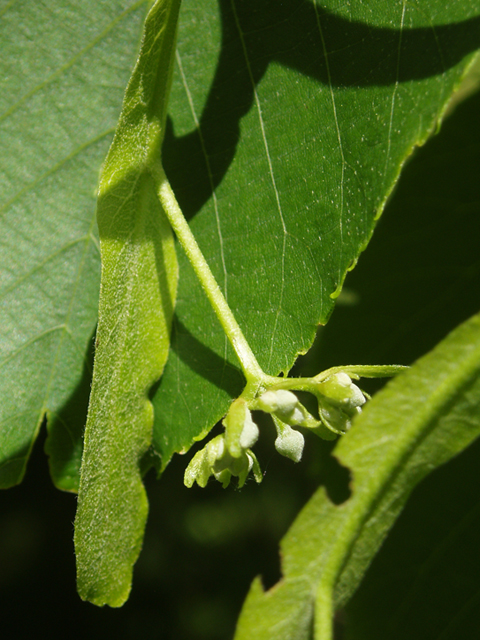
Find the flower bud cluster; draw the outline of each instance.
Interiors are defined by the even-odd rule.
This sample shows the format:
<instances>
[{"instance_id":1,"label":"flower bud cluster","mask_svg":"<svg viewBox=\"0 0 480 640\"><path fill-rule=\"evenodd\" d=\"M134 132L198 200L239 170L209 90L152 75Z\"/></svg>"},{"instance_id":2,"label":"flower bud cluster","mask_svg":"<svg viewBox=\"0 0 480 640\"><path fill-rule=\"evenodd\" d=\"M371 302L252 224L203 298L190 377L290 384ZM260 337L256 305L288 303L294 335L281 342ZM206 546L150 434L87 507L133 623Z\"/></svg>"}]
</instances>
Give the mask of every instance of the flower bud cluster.
<instances>
[{"instance_id":1,"label":"flower bud cluster","mask_svg":"<svg viewBox=\"0 0 480 640\"><path fill-rule=\"evenodd\" d=\"M293 427L308 428L324 439L330 440L335 438L337 434L345 434L350 428L354 417L360 413L367 397L352 381L352 377L344 372L336 372L320 381L316 378L308 380L308 387L303 386L304 390L314 393L318 401L319 420L310 414L292 391L285 389L270 389L249 404L251 408L263 411L271 415L277 432L275 446L278 452L296 462L300 461L304 447L304 436ZM243 486L251 470L256 481L261 482L262 474L257 460L251 448L257 441L259 434L258 426L253 422L251 412L245 399L241 397L233 402L223 421L225 433L214 438L192 459L185 472L185 485L190 488L196 481L200 487L205 487L210 477L214 477L227 487L233 475L237 477L239 486Z\"/></svg>"},{"instance_id":2,"label":"flower bud cluster","mask_svg":"<svg viewBox=\"0 0 480 640\"><path fill-rule=\"evenodd\" d=\"M319 416L324 425L334 433L343 434L347 432L351 427L353 418L362 411L362 407L366 401L366 396L352 381L351 377L343 372L332 374L332 375L317 385L316 394L318 400L319 412Z\"/></svg>"}]
</instances>

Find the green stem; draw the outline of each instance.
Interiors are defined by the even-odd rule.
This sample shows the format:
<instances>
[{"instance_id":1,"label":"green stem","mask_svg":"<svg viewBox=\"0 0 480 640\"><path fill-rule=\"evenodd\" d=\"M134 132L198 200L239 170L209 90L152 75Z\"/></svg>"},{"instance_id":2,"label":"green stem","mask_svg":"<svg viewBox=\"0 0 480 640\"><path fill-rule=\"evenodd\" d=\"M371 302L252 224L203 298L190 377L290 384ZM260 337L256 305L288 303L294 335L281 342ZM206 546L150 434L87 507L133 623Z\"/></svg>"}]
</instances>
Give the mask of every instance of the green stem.
<instances>
[{"instance_id":1,"label":"green stem","mask_svg":"<svg viewBox=\"0 0 480 640\"><path fill-rule=\"evenodd\" d=\"M205 293L237 355L248 383L257 385L268 378L261 368L256 359L213 275L177 202L174 194L162 168L157 165L152 170L152 174L157 184L158 196L171 225L179 241L188 257Z\"/></svg>"}]
</instances>

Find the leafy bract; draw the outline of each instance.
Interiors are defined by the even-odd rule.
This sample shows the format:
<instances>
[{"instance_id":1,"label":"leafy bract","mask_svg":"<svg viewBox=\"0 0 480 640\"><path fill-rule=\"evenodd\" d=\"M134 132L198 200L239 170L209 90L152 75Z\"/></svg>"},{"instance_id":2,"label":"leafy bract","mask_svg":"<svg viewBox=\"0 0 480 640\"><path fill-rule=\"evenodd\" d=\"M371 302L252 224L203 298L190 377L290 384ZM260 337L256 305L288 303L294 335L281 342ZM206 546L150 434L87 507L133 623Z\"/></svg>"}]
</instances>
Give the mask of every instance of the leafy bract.
<instances>
[{"instance_id":1,"label":"leafy bract","mask_svg":"<svg viewBox=\"0 0 480 640\"><path fill-rule=\"evenodd\" d=\"M350 4L334 0L322 2L221 0L219 5L187 2L181 12L176 71L170 106L171 122L164 146L164 168L201 247L261 366L270 374L289 371L297 354L309 349L318 324L327 321L346 274L365 247L402 166L414 147L423 143L438 124L447 103L480 43L478 6L469 0L454 3L383 1ZM154 401L155 413L154 442L164 467L174 452L187 450L194 440L200 439L227 410L229 401L241 391L243 380L234 356L185 257L180 251L180 287L172 335L172 352Z\"/></svg>"},{"instance_id":2,"label":"leafy bract","mask_svg":"<svg viewBox=\"0 0 480 640\"><path fill-rule=\"evenodd\" d=\"M91 372L91 340L96 324L100 265L95 220L95 196L99 167L107 152L138 43L146 2L123 0L86 0L75 5L61 0L40 3L30 0L2 3L0 10L0 393L0 487L8 487L22 480L28 455L46 413L52 438L48 446L54 480L61 489L76 490L81 452L81 435L84 427Z\"/></svg>"},{"instance_id":3,"label":"leafy bract","mask_svg":"<svg viewBox=\"0 0 480 640\"><path fill-rule=\"evenodd\" d=\"M148 395L152 386L161 376L169 351L169 338L177 285L177 264L172 231L157 197L152 171L160 161L160 150L164 132L180 0L157 0L147 16L140 55L127 88L120 120L101 175L97 211L102 261L102 274L93 381L85 433L75 530L75 545L77 560L77 585L80 596L98 605L121 606L130 592L133 567L141 548L148 509L146 494L142 481L142 462L152 441L153 411Z\"/></svg>"},{"instance_id":4,"label":"leafy bract","mask_svg":"<svg viewBox=\"0 0 480 640\"><path fill-rule=\"evenodd\" d=\"M351 432L340 441L335 453L341 463L350 469L352 476L352 496L341 505L333 505L321 487L302 511L282 543L283 579L273 590L264 593L259 580L254 582L240 618L236 638L285 639L308 638L313 623L316 639L327 640L331 637L332 612L347 602L358 585L373 557L415 485L434 468L444 463L472 442L480 432L480 315L476 315L454 331L431 352L420 360L408 371L389 383L368 405L356 422Z\"/></svg>"}]
</instances>

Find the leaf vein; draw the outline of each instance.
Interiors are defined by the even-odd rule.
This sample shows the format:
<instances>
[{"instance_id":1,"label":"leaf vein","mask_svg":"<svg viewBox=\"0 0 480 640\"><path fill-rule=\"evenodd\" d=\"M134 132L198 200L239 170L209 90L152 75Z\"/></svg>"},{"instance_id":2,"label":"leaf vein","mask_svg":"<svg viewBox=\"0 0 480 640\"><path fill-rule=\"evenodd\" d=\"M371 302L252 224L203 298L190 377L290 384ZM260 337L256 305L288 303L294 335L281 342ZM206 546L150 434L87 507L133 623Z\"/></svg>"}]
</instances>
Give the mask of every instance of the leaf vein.
<instances>
[{"instance_id":1,"label":"leaf vein","mask_svg":"<svg viewBox=\"0 0 480 640\"><path fill-rule=\"evenodd\" d=\"M399 84L400 65L402 41L404 26L404 22L406 7L406 3L404 0L402 7L402 13L400 23L397 56L396 77L391 100L389 120L389 126L387 140L387 149L384 170L384 180L386 177L387 171L390 159L392 136L393 123L396 98L398 90Z\"/></svg>"},{"instance_id":2,"label":"leaf vein","mask_svg":"<svg viewBox=\"0 0 480 640\"><path fill-rule=\"evenodd\" d=\"M332 81L330 65L326 44L316 1L313 4L315 11L317 25L322 45L324 56L331 102L337 137L341 159L340 197L339 231L340 233L339 254L339 269L342 269L342 261L344 240L343 235L344 197L345 179L345 173L346 163L336 105L335 94ZM339 271L338 278L338 282L341 283L343 274Z\"/></svg>"},{"instance_id":3,"label":"leaf vein","mask_svg":"<svg viewBox=\"0 0 480 640\"><path fill-rule=\"evenodd\" d=\"M269 174L275 197L283 233L282 240L281 263L281 284L277 308L272 333L270 340L270 349L267 367L268 371L273 356L275 343L275 338L282 309L285 284L285 261L287 230L280 200L279 192L276 183L266 132L260 101L256 87L246 46L243 32L237 14L234 0L230 0L240 38L247 68L252 87L259 120L263 144L269 169Z\"/></svg>"}]
</instances>

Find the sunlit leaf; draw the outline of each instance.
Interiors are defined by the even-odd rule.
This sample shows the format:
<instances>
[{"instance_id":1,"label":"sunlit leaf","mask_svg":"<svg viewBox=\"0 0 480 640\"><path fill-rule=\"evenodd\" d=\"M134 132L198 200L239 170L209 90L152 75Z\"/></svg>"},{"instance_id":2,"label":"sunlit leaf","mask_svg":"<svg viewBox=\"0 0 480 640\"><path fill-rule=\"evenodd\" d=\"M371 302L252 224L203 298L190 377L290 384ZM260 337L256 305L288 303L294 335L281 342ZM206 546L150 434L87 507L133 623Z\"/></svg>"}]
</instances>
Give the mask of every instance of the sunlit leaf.
<instances>
[{"instance_id":1,"label":"sunlit leaf","mask_svg":"<svg viewBox=\"0 0 480 640\"><path fill-rule=\"evenodd\" d=\"M138 41L146 3L121 0L83 2L77 6L58 0L40 3L29 0L2 4L0 26L0 265L0 487L19 483L44 414L48 414L52 438L48 451L54 456L52 471L56 485L69 490L77 488L83 427L91 373L91 341L97 318L100 265L95 219L95 194L99 169L109 146Z\"/></svg>"},{"instance_id":2,"label":"sunlit leaf","mask_svg":"<svg viewBox=\"0 0 480 640\"><path fill-rule=\"evenodd\" d=\"M172 119L164 150L165 169L195 234L260 364L271 374L289 370L297 354L309 349L318 323L327 322L346 273L364 249L405 160L436 128L446 105L480 42L478 8L471 1L448 3L432 0L426 3L373 2L351 5L335 0L327 2L267 2L223 0L218 5L186 2L181 13L176 72L170 108ZM243 380L234 355L185 257L179 252L181 276L171 355L156 396L154 441L165 467L173 452L188 449L193 440L204 437L242 388Z\"/></svg>"}]
</instances>

